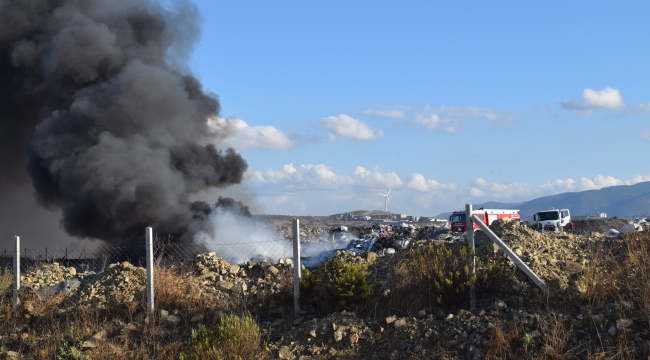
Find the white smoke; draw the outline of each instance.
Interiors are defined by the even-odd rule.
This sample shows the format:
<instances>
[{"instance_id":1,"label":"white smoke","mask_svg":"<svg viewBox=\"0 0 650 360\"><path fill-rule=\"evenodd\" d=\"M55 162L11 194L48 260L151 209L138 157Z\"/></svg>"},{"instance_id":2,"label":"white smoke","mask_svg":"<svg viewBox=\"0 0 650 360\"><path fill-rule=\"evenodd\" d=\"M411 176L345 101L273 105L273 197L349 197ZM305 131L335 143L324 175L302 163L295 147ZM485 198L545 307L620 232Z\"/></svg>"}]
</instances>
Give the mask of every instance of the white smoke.
<instances>
[{"instance_id":1,"label":"white smoke","mask_svg":"<svg viewBox=\"0 0 650 360\"><path fill-rule=\"evenodd\" d=\"M326 259L334 256L337 250L346 249L349 243L352 238L345 239L323 240L320 241L304 243L301 247L301 257L304 258L301 263L308 267L316 266L324 262Z\"/></svg>"},{"instance_id":2,"label":"white smoke","mask_svg":"<svg viewBox=\"0 0 650 360\"><path fill-rule=\"evenodd\" d=\"M281 259L293 258L293 239L276 234L265 226L248 217L242 216L222 208L216 208L207 218L200 231L195 234L194 239L196 243L204 246L229 262L235 264L243 264L250 260L257 262L265 260L271 263L275 263ZM301 253L302 263L309 267L318 265L334 254L336 250L345 249L351 240L356 239L350 232L347 237L342 238L329 236L318 241L301 243Z\"/></svg>"},{"instance_id":3,"label":"white smoke","mask_svg":"<svg viewBox=\"0 0 650 360\"><path fill-rule=\"evenodd\" d=\"M241 264L251 260L258 262L264 260L274 263L280 259L292 257L292 244L289 240L276 236L269 230L250 218L239 215L221 208L216 208L207 218L201 230L195 234L194 241L198 244L205 246L208 250L213 251L219 256L234 264Z\"/></svg>"}]
</instances>

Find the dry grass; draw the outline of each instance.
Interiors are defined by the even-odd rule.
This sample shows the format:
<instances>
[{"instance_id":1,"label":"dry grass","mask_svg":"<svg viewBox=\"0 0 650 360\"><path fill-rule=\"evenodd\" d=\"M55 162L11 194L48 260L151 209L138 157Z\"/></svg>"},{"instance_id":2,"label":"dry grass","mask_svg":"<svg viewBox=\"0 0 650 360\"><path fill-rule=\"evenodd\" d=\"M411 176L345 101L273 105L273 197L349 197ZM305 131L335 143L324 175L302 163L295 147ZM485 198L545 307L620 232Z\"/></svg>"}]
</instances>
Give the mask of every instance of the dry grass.
<instances>
[{"instance_id":1,"label":"dry grass","mask_svg":"<svg viewBox=\"0 0 650 360\"><path fill-rule=\"evenodd\" d=\"M418 249L410 256L395 262L389 267L389 279L384 287L392 290L387 294L376 294L375 301L379 301L384 305L388 299L388 311L398 310L402 312L412 314L420 309L438 307L449 308L468 307L470 287L474 286L478 296L486 292L500 292L503 284L507 284L513 279L514 268L508 265L505 256L501 254L497 254L483 262L476 258L476 272L472 275L469 269L469 263L471 256L471 251L467 246L453 250L441 245L432 244Z\"/></svg>"},{"instance_id":2,"label":"dry grass","mask_svg":"<svg viewBox=\"0 0 650 360\"><path fill-rule=\"evenodd\" d=\"M650 343L638 338L639 333L646 340L650 336L649 324L636 321L632 332L618 330L614 337L606 333L615 323L616 319L638 319L650 315L650 243L650 232L628 234L621 238L609 239L589 255L589 263L585 265L583 273L576 275L576 286L557 292L548 297L542 297L532 300L529 311L534 311L541 336L532 339L512 320L492 329L486 351L486 358L497 359L630 359L647 358L650 354ZM607 326L595 320L594 316L607 319Z\"/></svg>"},{"instance_id":3,"label":"dry grass","mask_svg":"<svg viewBox=\"0 0 650 360\"><path fill-rule=\"evenodd\" d=\"M220 312L240 314L248 312L258 321L271 317L269 311L280 308L285 324L291 325L293 317L293 275L289 269L283 269L274 282L280 283L272 288L261 287L255 299L235 296L220 298L204 291L191 273L182 268L158 266L155 272L156 313L153 318L147 319L146 298L104 309L78 307L62 314L60 307L63 297L40 298L28 288L21 291L21 305L14 309L10 290L4 291L0 297L0 335L4 341L0 353L9 350L17 351L27 359L82 359L84 354L94 359L176 359L190 348L193 327L188 322L195 314L204 314L207 324L214 322ZM613 337L606 334L607 329L592 319L593 315L609 316L615 311L628 320L650 314L650 233L633 233L619 239L609 240L592 254L582 274L576 276L577 286L551 296L530 301L529 312L535 313L540 336L534 338L515 320L506 321L489 330L489 343L484 350L487 359L573 359L623 359L646 358L650 355L649 326L636 320L633 333L619 332ZM396 255L393 262L383 269L383 285L370 295L366 307L359 310L360 316L373 315L376 319L388 313L414 313L426 307L452 307L467 308L468 285L474 282L480 298L495 295L500 298L512 295L500 290L510 275L500 269L498 259L489 264L479 264L476 278L471 278L466 269L467 254L443 252L432 248L424 248L420 250ZM177 311L182 320L180 327L172 328L162 323L158 317L161 309ZM102 331L104 336L96 348L81 351L82 343ZM440 348L442 342L431 346L432 354L454 357L454 347ZM0 285L11 279L8 271L0 279ZM642 341L634 340L635 334L645 334ZM607 327L614 325L615 318L610 316ZM585 340L576 343L577 337Z\"/></svg>"},{"instance_id":4,"label":"dry grass","mask_svg":"<svg viewBox=\"0 0 650 360\"><path fill-rule=\"evenodd\" d=\"M494 327L490 330L490 341L486 351L486 359L516 359L520 358L520 352L522 349L521 339L524 334L522 327L516 324L507 324L506 326L498 325Z\"/></svg>"},{"instance_id":5,"label":"dry grass","mask_svg":"<svg viewBox=\"0 0 650 360\"><path fill-rule=\"evenodd\" d=\"M63 296L41 298L31 289L21 289L21 305L14 309L10 291L6 291L0 299L0 336L8 341L0 351L10 350L19 352L27 359L82 359L86 358L99 359L177 359L181 351L188 346L191 337L192 327L188 325L190 318L199 313L205 314L208 318L216 309L233 310L231 305L219 307L225 304L214 297L202 293L200 287L190 274L183 274L179 268L170 267L156 269L155 291L156 295L156 316L151 319L147 318L145 298L106 309L98 309L90 307L77 307L68 312L61 312L59 304L64 300ZM160 309L171 310L178 310L183 322L178 328L171 328L159 322L158 315ZM104 334L97 347L83 350L82 343L99 333Z\"/></svg>"}]
</instances>

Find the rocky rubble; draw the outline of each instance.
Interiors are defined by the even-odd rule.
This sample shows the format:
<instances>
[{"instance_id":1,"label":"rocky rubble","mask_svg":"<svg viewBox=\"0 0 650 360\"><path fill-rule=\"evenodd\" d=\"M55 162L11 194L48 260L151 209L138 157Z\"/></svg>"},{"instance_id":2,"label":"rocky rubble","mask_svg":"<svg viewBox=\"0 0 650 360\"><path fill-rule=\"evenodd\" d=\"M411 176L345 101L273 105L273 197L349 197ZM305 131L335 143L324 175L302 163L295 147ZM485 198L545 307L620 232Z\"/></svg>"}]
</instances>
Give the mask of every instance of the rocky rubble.
<instances>
[{"instance_id":1,"label":"rocky rubble","mask_svg":"<svg viewBox=\"0 0 650 360\"><path fill-rule=\"evenodd\" d=\"M231 264L214 253L196 255L188 272L203 294L221 300L215 305L253 303L261 307L256 317L265 334L272 357L282 359L376 358L380 359L427 358L482 359L490 350L490 340L496 331L506 331L510 327L519 329L513 347L524 343L538 356L556 357L551 345L557 323L561 321L564 330L572 334L566 339L568 348L581 349L582 344L597 342L609 347L627 341L633 347L641 347L649 341L647 316L640 316L627 301L618 301L599 308L576 306L574 310L561 314L534 306L532 300L538 292L533 283L520 273L512 283L498 285L491 294L483 294L475 311L467 311L468 304L456 304L447 308L427 308L411 313L395 311L392 315L371 318L359 316L351 311L336 312L323 317L304 308L300 318L294 321L286 304L280 302L261 302L265 295L290 294L293 260L281 259L275 263L266 261ZM587 236L564 233L541 233L516 222L501 220L491 224L491 229L554 290L581 294L583 273L592 261L595 253L613 240L596 233ZM60 286L61 282L80 281L80 286L65 297L63 309L81 305L105 308L144 299L145 269L124 262L110 265L100 274L89 273L79 274L58 264L49 264L23 276L22 281L38 289ZM406 261L410 249L429 244L441 246L460 246L464 244L430 239L438 230L431 228L426 233L408 230L390 232L385 239L411 239L410 248L393 256L367 251L334 251L334 255L348 262L372 263L369 281L378 288L378 307L391 290L387 278L391 261ZM198 313L193 309L160 310L161 323L176 329L210 323L216 318L213 308ZM499 250L482 232L476 232L477 252L481 257Z\"/></svg>"},{"instance_id":2,"label":"rocky rubble","mask_svg":"<svg viewBox=\"0 0 650 360\"><path fill-rule=\"evenodd\" d=\"M86 272L78 274L76 269L72 267L67 268L61 265L57 262L48 264L32 269L24 275L21 275L21 284L28 285L35 290L51 286L59 286L60 283L68 279L75 277L83 278L94 275L94 272Z\"/></svg>"},{"instance_id":3,"label":"rocky rubble","mask_svg":"<svg viewBox=\"0 0 650 360\"><path fill-rule=\"evenodd\" d=\"M126 262L110 264L105 271L99 274L85 278L81 282L81 286L79 291L74 293L67 303L73 306L91 306L102 309L121 304L137 301L144 298L144 294L146 287L146 269L144 268L135 266L125 261Z\"/></svg>"},{"instance_id":4,"label":"rocky rubble","mask_svg":"<svg viewBox=\"0 0 650 360\"><path fill-rule=\"evenodd\" d=\"M595 251L609 240L598 233L593 236L585 236L566 233L542 233L522 225L518 222L514 222L502 219L493 223L490 227L497 236L502 240L542 279L553 288L565 289L571 285L575 286L576 275L582 272L591 259ZM495 251L500 251L484 233L476 232L477 253L481 253L479 247L490 247Z\"/></svg>"},{"instance_id":5,"label":"rocky rubble","mask_svg":"<svg viewBox=\"0 0 650 360\"><path fill-rule=\"evenodd\" d=\"M232 295L254 295L261 291L265 290L272 294L280 290L281 286L278 282L281 276L286 275L288 270L293 269L293 261L290 259L281 259L275 264L271 264L265 260L258 263L251 261L241 265L231 264L224 259L217 256L215 252L205 254L200 254L196 256L194 263L195 278L201 285L204 292L211 293L215 293L221 296Z\"/></svg>"}]
</instances>

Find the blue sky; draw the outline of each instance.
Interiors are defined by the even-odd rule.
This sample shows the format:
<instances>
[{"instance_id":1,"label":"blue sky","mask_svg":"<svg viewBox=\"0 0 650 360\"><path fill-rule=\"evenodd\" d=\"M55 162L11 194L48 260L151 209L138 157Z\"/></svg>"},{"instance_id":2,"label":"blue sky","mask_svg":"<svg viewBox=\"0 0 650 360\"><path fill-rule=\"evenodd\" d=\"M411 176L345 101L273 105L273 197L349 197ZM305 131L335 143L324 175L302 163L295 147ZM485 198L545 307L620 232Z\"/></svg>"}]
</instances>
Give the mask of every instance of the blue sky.
<instances>
[{"instance_id":1,"label":"blue sky","mask_svg":"<svg viewBox=\"0 0 650 360\"><path fill-rule=\"evenodd\" d=\"M203 17L203 32L190 61L190 70L221 100L222 114L213 124L227 129L230 136L217 145L235 147L250 163L243 185L201 196L231 195L250 203L256 213L322 215L360 209L383 209L383 198L379 195L392 187L390 211L428 216L486 201L518 202L546 195L650 180L650 172L644 159L650 145L650 80L648 45L650 3L644 2L415 2L343 1L313 2L219 2L195 1Z\"/></svg>"}]
</instances>

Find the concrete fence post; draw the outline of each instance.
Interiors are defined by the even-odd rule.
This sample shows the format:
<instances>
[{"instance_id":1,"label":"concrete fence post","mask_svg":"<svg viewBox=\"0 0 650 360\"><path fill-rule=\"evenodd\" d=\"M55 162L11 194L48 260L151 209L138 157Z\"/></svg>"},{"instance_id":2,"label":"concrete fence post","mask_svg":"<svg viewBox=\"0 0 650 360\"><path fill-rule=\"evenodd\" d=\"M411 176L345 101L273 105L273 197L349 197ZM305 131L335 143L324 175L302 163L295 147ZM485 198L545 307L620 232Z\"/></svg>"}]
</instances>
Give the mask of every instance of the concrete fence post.
<instances>
[{"instance_id":1,"label":"concrete fence post","mask_svg":"<svg viewBox=\"0 0 650 360\"><path fill-rule=\"evenodd\" d=\"M472 204L466 204L466 230L467 240L469 244L471 253L469 258L470 278L471 280L475 275L475 265L476 267L475 258L475 252L474 231L472 219L471 220L473 209ZM470 288L470 310L476 310L476 300L475 285L472 280Z\"/></svg>"},{"instance_id":2,"label":"concrete fence post","mask_svg":"<svg viewBox=\"0 0 650 360\"><path fill-rule=\"evenodd\" d=\"M20 289L21 284L20 265L20 237L15 235L14 240L13 263L13 302L14 306L18 306L20 303L19 295L18 293Z\"/></svg>"},{"instance_id":3,"label":"concrete fence post","mask_svg":"<svg viewBox=\"0 0 650 360\"><path fill-rule=\"evenodd\" d=\"M149 315L153 315L154 311L154 270L153 247L153 235L151 227L147 227L146 230L146 280L147 304L147 311Z\"/></svg>"},{"instance_id":4,"label":"concrete fence post","mask_svg":"<svg viewBox=\"0 0 650 360\"><path fill-rule=\"evenodd\" d=\"M294 237L293 246L293 253L294 275L294 317L299 319L300 315L300 307L299 303L300 291L301 267L300 252L300 240L299 219L293 219L293 233Z\"/></svg>"}]
</instances>

